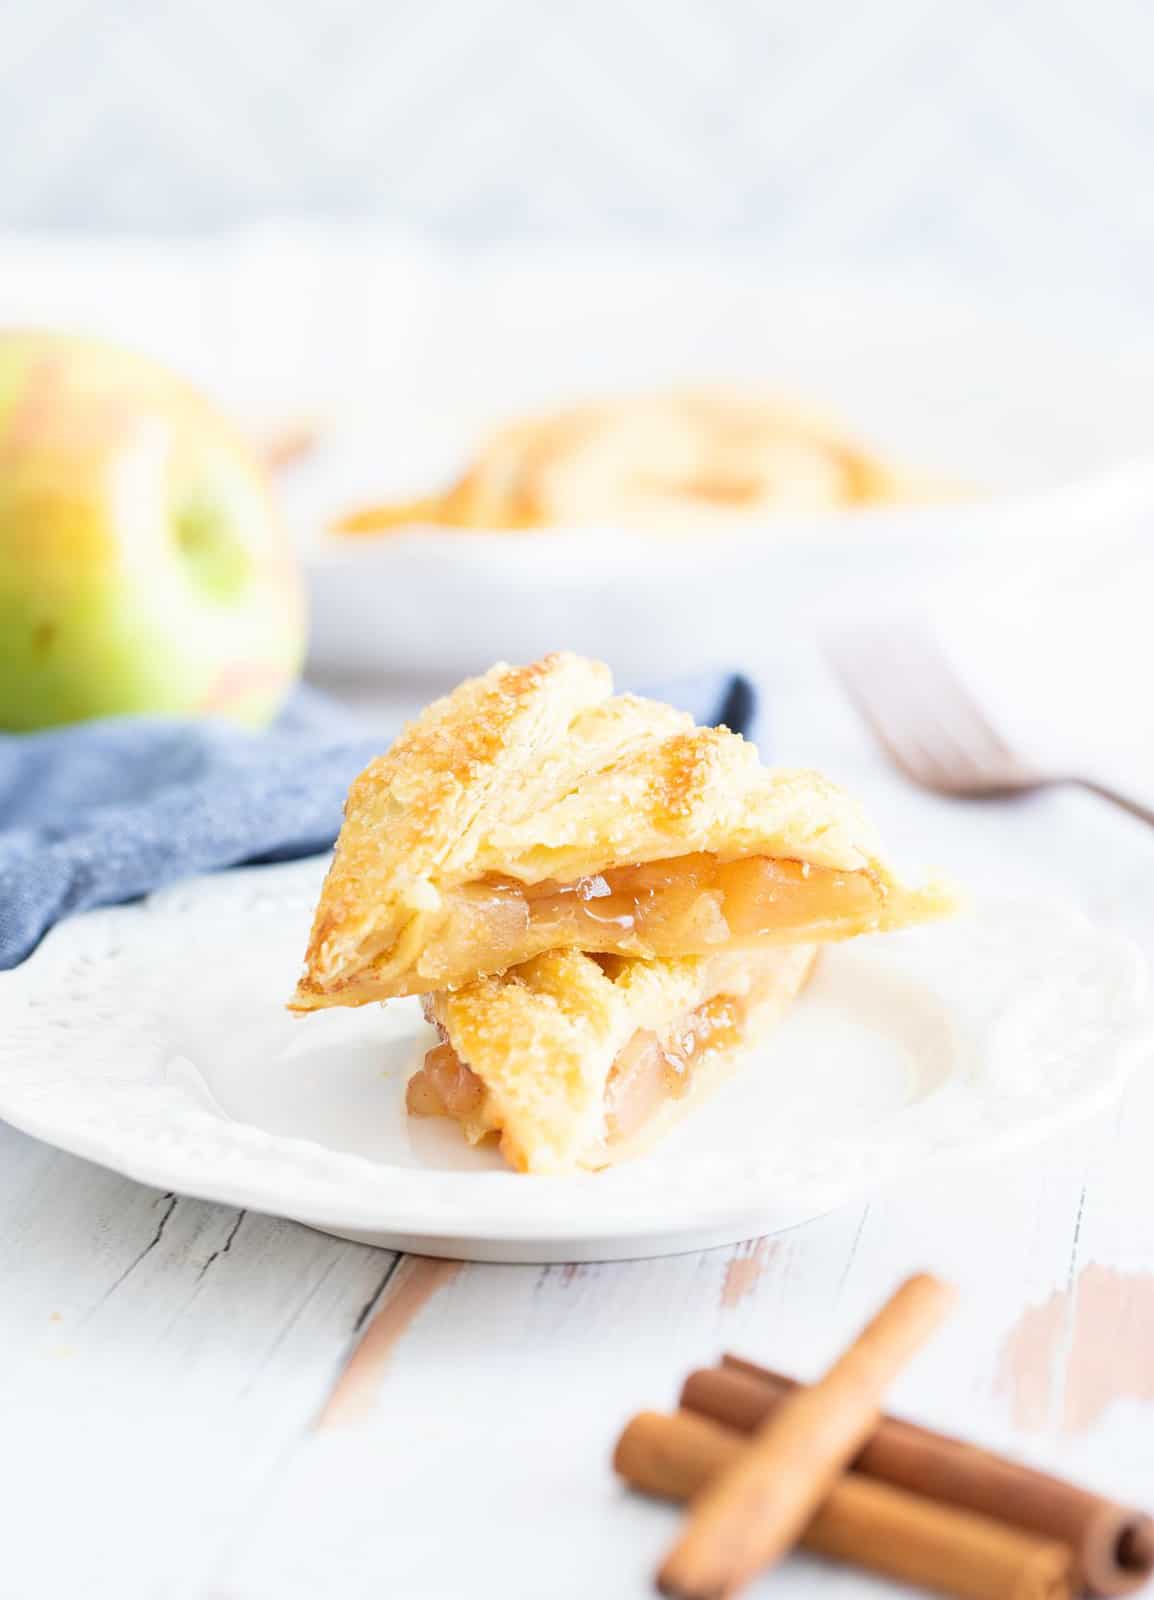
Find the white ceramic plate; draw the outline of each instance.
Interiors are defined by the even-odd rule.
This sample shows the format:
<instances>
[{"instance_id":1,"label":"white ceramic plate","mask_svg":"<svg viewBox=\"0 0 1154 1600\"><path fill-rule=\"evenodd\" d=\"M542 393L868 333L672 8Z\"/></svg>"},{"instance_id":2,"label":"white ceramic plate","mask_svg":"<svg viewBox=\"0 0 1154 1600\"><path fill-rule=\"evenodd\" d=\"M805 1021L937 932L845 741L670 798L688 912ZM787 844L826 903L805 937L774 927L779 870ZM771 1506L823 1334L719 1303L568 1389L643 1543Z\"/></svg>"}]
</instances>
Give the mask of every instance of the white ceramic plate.
<instances>
[{"instance_id":1,"label":"white ceramic plate","mask_svg":"<svg viewBox=\"0 0 1154 1600\"><path fill-rule=\"evenodd\" d=\"M431 1036L414 1001L295 1020L282 1007L296 974L323 859L192 880L136 906L89 914L60 926L25 965L0 977L0 1116L55 1145L162 1188L287 1216L345 1236L428 1253L507 1262L625 1258L721 1244L794 1225L894 1180L1021 1146L1104 1105L1151 1039L1141 958L1131 946L1057 907L1019 901L991 904L949 925L827 949L810 987L783 1026L718 1094L647 1159L577 1179L528 1178L506 1171L492 1151L468 1150L450 1125L405 1117L403 1087Z\"/></svg>"}]
</instances>

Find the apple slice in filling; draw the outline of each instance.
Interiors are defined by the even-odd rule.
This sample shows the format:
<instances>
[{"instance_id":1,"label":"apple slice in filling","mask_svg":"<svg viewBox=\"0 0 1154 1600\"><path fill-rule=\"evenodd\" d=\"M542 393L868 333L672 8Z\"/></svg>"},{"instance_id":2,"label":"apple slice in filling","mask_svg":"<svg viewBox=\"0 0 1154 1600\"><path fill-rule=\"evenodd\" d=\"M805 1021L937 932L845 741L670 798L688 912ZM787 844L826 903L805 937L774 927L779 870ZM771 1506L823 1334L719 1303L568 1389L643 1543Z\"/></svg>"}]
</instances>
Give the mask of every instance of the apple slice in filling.
<instances>
[{"instance_id":1,"label":"apple slice in filling","mask_svg":"<svg viewBox=\"0 0 1154 1600\"><path fill-rule=\"evenodd\" d=\"M616 991L617 1012L604 1027L603 995L593 991L584 1072L574 1066L574 1040L583 1034L581 1017L570 1013L553 1053L547 1038L558 1022L556 996L546 993L520 994L518 1031L505 1043L503 1004L517 994L517 973L471 986L478 993L463 1000L468 1023L454 1038L452 997L428 996L426 1006L440 1036L407 1086L406 1104L410 1115L456 1119L471 1144L496 1134L506 1161L520 1170L559 1171L604 1167L644 1148L720 1080L741 1055L784 1011L807 978L816 954L812 947L790 947L706 962L650 963L570 954L569 960L600 970L602 983ZM664 1016L647 998L637 1009L645 1021L631 1026L632 991L661 976L663 967L671 970L670 1003L679 1008ZM562 1108L552 1127L537 1126L541 1104ZM698 994L686 1005L688 969ZM574 1077L580 1078L587 1094L572 1094ZM483 1009L487 993L492 1026L487 1027ZM556 1095L556 1083L565 1082L568 1093Z\"/></svg>"},{"instance_id":2,"label":"apple slice in filling","mask_svg":"<svg viewBox=\"0 0 1154 1600\"><path fill-rule=\"evenodd\" d=\"M940 889L907 890L872 869L838 870L761 855L729 860L707 853L695 853L667 860L612 868L568 882L546 881L528 884L495 875L448 892L441 931L421 952L417 966L425 987L448 987L483 972L499 972L549 949L570 948L653 959L804 942L827 942L926 920L952 909L953 899Z\"/></svg>"}]
</instances>

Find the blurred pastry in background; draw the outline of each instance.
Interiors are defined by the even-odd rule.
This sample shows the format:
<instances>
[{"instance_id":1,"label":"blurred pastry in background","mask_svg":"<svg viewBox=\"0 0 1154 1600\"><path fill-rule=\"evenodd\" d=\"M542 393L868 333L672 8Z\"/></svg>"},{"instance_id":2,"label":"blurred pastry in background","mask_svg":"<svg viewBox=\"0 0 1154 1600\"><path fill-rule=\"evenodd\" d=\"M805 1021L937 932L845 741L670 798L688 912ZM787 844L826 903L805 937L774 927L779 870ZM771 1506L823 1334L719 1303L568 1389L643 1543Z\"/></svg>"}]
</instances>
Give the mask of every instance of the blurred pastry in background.
<instances>
[{"instance_id":1,"label":"blurred pastry in background","mask_svg":"<svg viewBox=\"0 0 1154 1600\"><path fill-rule=\"evenodd\" d=\"M492 435L463 475L443 493L415 501L369 505L345 515L335 526L343 535L375 534L418 524L480 530L521 530L606 523L659 532L694 532L724 524L757 523L776 514L808 515L874 505L953 498L948 487L897 469L820 419L758 392L718 387L650 394L573 407L508 424Z\"/></svg>"}]
</instances>

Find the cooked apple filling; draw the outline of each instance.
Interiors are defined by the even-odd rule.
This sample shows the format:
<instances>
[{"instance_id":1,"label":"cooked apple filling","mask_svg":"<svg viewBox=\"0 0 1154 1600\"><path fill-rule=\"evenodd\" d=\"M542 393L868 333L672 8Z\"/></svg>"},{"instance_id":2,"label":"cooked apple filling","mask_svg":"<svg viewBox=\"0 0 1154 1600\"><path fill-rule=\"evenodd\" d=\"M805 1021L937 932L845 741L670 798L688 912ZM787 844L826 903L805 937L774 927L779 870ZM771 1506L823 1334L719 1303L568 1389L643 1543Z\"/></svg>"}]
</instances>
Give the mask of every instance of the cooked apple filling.
<instances>
[{"instance_id":1,"label":"cooked apple filling","mask_svg":"<svg viewBox=\"0 0 1154 1600\"><path fill-rule=\"evenodd\" d=\"M734 1049L741 1041L746 1008L743 999L719 994L695 1009L678 1024L660 1034L651 1030L638 1030L616 1058L607 1081L605 1095L605 1141L608 1149L634 1138L668 1101L679 1099L689 1090L694 1071L703 1058L720 1050Z\"/></svg>"},{"instance_id":2,"label":"cooked apple filling","mask_svg":"<svg viewBox=\"0 0 1154 1600\"><path fill-rule=\"evenodd\" d=\"M408 1084L407 1105L412 1115L453 1118L470 1144L499 1134L501 1156L518 1171L555 1175L599 1168L639 1153L728 1076L747 1048L777 1023L801 990L814 964L816 946L779 944L750 951L726 951L714 957L648 961L604 953L553 950L511 971L424 996L424 1011L440 1037Z\"/></svg>"},{"instance_id":3,"label":"cooked apple filling","mask_svg":"<svg viewBox=\"0 0 1154 1600\"><path fill-rule=\"evenodd\" d=\"M749 999L719 994L701 1004L676 1023L660 1032L639 1028L616 1056L606 1082L604 1097L604 1142L607 1159L616 1147L633 1139L668 1102L688 1093L696 1068L719 1051L731 1051L741 1042ZM487 1087L463 1060L439 1027L441 1042L427 1053L423 1064L408 1082L406 1108L414 1116L453 1118L462 1124L473 1143L500 1129Z\"/></svg>"},{"instance_id":4,"label":"cooked apple filling","mask_svg":"<svg viewBox=\"0 0 1154 1600\"><path fill-rule=\"evenodd\" d=\"M775 943L824 942L883 927L891 890L872 870L842 871L761 856L725 861L704 852L662 861L617 867L567 883L548 880L530 885L496 875L450 892L443 932L420 956L420 972L433 986L450 986L480 972L500 971L549 949L572 948L650 958L696 954Z\"/></svg>"},{"instance_id":5,"label":"cooked apple filling","mask_svg":"<svg viewBox=\"0 0 1154 1600\"><path fill-rule=\"evenodd\" d=\"M483 1110L489 1093L481 1080L460 1058L453 1046L445 1039L443 1030L439 1030L443 1041L427 1053L423 1064L408 1082L406 1093L406 1108L411 1115L431 1117L442 1116L470 1123L483 1121Z\"/></svg>"}]
</instances>

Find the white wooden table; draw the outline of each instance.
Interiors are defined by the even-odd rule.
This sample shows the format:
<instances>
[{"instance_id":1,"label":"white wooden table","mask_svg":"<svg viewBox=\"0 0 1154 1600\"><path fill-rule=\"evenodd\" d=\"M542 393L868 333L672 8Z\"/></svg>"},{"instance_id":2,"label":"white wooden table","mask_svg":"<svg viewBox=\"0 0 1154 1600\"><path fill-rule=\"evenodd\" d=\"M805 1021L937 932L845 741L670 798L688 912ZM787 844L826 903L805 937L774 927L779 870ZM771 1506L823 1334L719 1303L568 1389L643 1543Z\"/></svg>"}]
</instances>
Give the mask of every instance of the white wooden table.
<instances>
[{"instance_id":1,"label":"white wooden table","mask_svg":"<svg viewBox=\"0 0 1154 1600\"><path fill-rule=\"evenodd\" d=\"M823 1365L907 1270L926 1265L963 1286L962 1309L898 1386L895 1407L1135 1500L1154 1502L1154 1074L1143 1071L1118 1109L1040 1151L841 1211L782 1236L701 1254L628 1264L566 1268L459 1266L373 1251L280 1221L148 1190L0 1127L0 1415L2 1422L0 1597L140 1600L356 1600L362 1596L641 1597L675 1522L669 1509L624 1494L608 1470L613 1438L633 1409L671 1406L680 1377L728 1347L808 1375ZM935 802L901 787L883 767L836 691L813 669L772 689L773 757L821 765L864 794L900 857L933 858L973 883L1064 891L1154 952L1154 832L1071 794L978 809ZM797 1558L762 1582L758 1594L866 1596L885 1587L846 1571Z\"/></svg>"}]
</instances>

